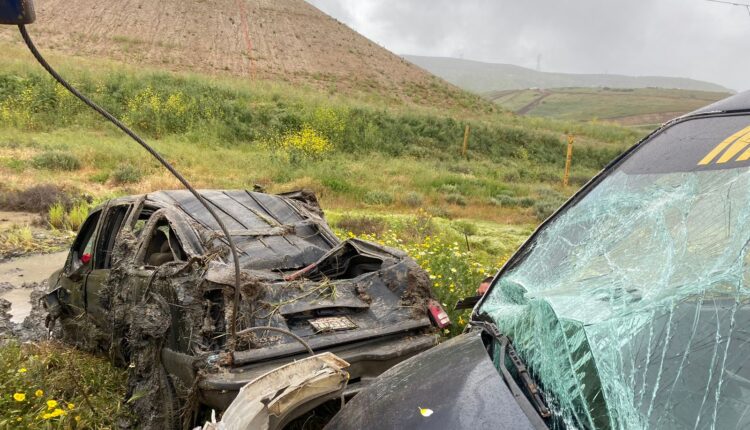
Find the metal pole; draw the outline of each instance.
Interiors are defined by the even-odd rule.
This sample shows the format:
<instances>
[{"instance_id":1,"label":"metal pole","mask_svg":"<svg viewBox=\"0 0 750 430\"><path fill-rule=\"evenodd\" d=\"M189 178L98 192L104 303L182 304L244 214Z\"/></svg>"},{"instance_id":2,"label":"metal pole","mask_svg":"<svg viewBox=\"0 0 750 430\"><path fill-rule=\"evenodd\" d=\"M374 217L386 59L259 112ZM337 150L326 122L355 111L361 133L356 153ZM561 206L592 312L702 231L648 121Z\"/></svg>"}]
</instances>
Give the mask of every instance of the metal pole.
<instances>
[{"instance_id":1,"label":"metal pole","mask_svg":"<svg viewBox=\"0 0 750 430\"><path fill-rule=\"evenodd\" d=\"M464 139L463 141L462 152L462 156L465 157L467 156L468 143L470 132L470 126L467 124L465 127Z\"/></svg>"},{"instance_id":2,"label":"metal pole","mask_svg":"<svg viewBox=\"0 0 750 430\"><path fill-rule=\"evenodd\" d=\"M563 181L563 186L567 187L569 183L569 177L572 160L573 143L575 139L573 135L568 135L568 140L566 160Z\"/></svg>"}]
</instances>

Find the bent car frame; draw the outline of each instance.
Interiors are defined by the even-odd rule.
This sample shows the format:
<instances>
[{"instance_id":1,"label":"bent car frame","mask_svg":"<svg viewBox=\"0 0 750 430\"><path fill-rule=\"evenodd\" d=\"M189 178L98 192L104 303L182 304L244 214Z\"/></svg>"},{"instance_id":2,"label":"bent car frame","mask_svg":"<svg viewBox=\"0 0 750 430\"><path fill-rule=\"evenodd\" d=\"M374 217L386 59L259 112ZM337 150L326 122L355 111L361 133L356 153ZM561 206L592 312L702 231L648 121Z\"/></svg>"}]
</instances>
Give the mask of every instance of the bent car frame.
<instances>
[{"instance_id":1,"label":"bent car frame","mask_svg":"<svg viewBox=\"0 0 750 430\"><path fill-rule=\"evenodd\" d=\"M327 429L581 428L586 429L662 428L667 429L741 429L750 427L750 373L747 329L750 319L750 91L732 97L667 123L607 166L542 225L496 275L488 292L474 308L469 332L395 366L357 396L328 424ZM431 374L446 376L441 379L425 379Z\"/></svg>"},{"instance_id":2,"label":"bent car frame","mask_svg":"<svg viewBox=\"0 0 750 430\"><path fill-rule=\"evenodd\" d=\"M105 352L128 367L130 395L143 427L165 428L177 424L178 402L225 410L242 386L264 373L307 355L306 346L280 332L252 328L271 326L303 339L315 352L331 351L349 364L346 392L318 398L287 415L290 420L334 396L351 396L372 379L395 364L437 344L436 327L428 315L433 295L428 275L404 252L355 239L340 241L327 225L314 194L305 191L276 195L256 192L207 190L200 192L228 226L240 254L242 277L238 315L234 316L234 276L225 240L213 219L188 191L166 191L114 199L93 210L75 239L64 267L50 277L50 292L45 298L50 326L59 320L64 338L82 347ZM238 342L231 346L227 333L232 318L237 318Z\"/></svg>"}]
</instances>

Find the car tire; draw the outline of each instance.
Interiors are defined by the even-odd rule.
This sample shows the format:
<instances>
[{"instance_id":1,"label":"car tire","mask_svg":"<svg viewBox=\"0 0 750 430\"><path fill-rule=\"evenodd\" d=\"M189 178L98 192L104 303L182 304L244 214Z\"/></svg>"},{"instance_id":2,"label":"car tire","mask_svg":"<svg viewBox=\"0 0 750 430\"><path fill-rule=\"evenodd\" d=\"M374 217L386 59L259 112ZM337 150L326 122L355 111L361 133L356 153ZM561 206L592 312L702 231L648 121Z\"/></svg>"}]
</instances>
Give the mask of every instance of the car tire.
<instances>
[{"instance_id":1,"label":"car tire","mask_svg":"<svg viewBox=\"0 0 750 430\"><path fill-rule=\"evenodd\" d=\"M177 399L177 394L171 379L164 367L162 365L161 378L161 383L160 392L161 390L163 400L161 408L162 424L161 428L168 430L180 430L183 428L180 415L180 408Z\"/></svg>"}]
</instances>

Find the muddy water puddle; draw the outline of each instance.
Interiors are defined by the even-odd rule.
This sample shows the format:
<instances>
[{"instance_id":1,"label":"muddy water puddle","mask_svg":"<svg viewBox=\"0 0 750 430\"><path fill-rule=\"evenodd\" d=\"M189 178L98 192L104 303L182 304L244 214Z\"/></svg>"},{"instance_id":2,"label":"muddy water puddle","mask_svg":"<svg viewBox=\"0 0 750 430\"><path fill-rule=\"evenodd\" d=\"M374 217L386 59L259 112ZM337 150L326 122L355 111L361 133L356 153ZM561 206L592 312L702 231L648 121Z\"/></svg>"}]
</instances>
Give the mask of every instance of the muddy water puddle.
<instances>
[{"instance_id":1,"label":"muddy water puddle","mask_svg":"<svg viewBox=\"0 0 750 430\"><path fill-rule=\"evenodd\" d=\"M35 255L17 258L0 264L0 283L10 283L15 288L0 292L0 299L5 299L11 303L11 321L15 323L21 323L31 310L30 296L32 288L21 288L22 283L37 283L46 280L54 271L63 266L67 255L67 251L50 254Z\"/></svg>"}]
</instances>

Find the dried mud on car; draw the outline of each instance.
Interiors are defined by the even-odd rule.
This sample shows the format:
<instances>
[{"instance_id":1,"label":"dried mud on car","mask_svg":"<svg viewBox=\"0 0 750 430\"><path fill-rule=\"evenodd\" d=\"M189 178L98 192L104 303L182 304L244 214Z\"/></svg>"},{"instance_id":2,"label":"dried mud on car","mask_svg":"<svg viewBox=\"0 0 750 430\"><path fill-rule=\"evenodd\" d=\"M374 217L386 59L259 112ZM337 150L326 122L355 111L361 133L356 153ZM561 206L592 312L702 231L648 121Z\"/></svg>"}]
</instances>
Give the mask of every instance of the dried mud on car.
<instances>
[{"instance_id":1,"label":"dried mud on car","mask_svg":"<svg viewBox=\"0 0 750 430\"><path fill-rule=\"evenodd\" d=\"M241 265L240 301L235 305L234 273L226 244L213 219L188 192L171 191L116 199L93 211L73 244L66 266L52 277L50 293L44 297L52 324L60 324L65 341L84 349L106 354L128 368L128 402L140 418L139 428L163 428L191 422L201 406L224 410L245 380L273 363L280 365L306 353L304 346L282 333L252 330L264 326L278 327L304 339L317 352L360 345L361 363L353 367L351 379L376 376L393 364L435 344L435 329L426 311L433 294L428 274L404 252L357 239L340 241L327 226L314 194L306 192L273 195L243 191L202 191L202 195L217 209L237 244ZM237 338L230 337L231 323L237 324ZM403 344L403 352L392 346Z\"/></svg>"}]
</instances>

